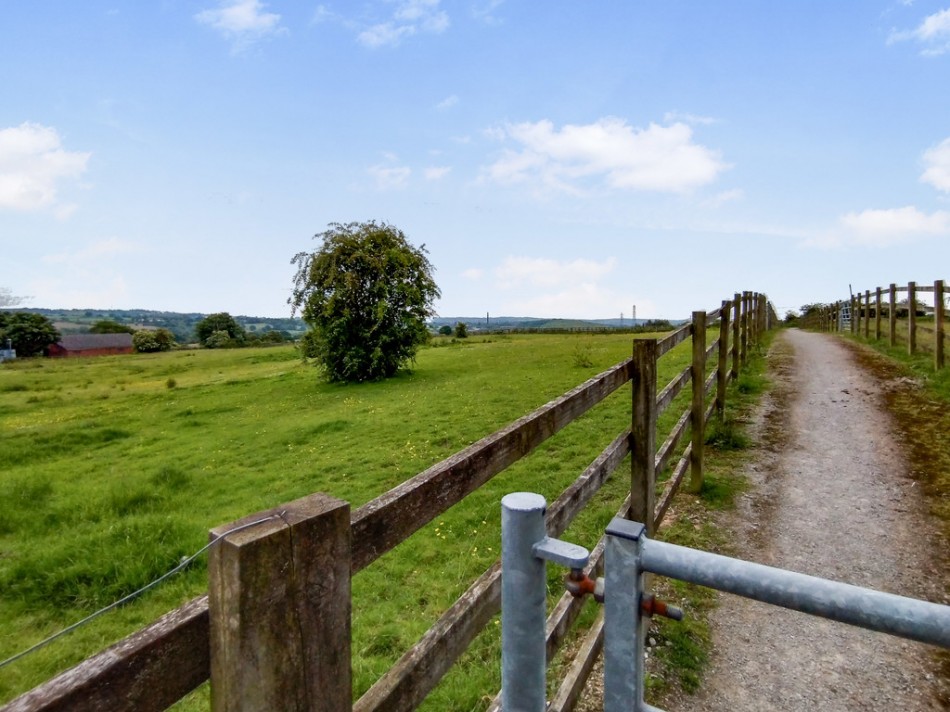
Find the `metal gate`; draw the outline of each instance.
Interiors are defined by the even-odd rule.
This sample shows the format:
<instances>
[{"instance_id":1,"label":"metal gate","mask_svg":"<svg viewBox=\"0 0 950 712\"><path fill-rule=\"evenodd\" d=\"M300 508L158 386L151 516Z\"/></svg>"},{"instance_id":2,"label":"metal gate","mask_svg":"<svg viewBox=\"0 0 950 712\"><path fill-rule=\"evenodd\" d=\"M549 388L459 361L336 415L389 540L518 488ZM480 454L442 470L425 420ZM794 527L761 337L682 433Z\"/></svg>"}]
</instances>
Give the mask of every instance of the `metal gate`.
<instances>
[{"instance_id":1,"label":"metal gate","mask_svg":"<svg viewBox=\"0 0 950 712\"><path fill-rule=\"evenodd\" d=\"M644 702L644 618L658 612L678 618L682 613L655 600L643 587L645 573L653 573L880 632L950 648L950 607L779 569L650 539L643 525L616 517L606 529L605 576L595 587L580 584L588 556L587 549L545 536L545 498L532 493L513 493L502 499L502 709L506 712L543 712L545 708L545 652L546 588L545 560L570 567L577 589L594 593L604 601L604 712L659 711Z\"/></svg>"}]
</instances>

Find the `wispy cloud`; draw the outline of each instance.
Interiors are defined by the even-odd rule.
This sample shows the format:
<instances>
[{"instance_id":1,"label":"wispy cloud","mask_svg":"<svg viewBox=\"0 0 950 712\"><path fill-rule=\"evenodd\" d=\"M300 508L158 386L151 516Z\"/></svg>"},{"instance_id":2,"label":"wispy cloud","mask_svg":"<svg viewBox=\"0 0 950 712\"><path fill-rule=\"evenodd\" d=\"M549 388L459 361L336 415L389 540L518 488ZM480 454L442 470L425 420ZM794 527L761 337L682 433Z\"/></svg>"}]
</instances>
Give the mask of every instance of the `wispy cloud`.
<instances>
[{"instance_id":1,"label":"wispy cloud","mask_svg":"<svg viewBox=\"0 0 950 712\"><path fill-rule=\"evenodd\" d=\"M930 184L941 191L950 193L950 137L927 150L923 155L923 161L926 169L919 180Z\"/></svg>"},{"instance_id":2,"label":"wispy cloud","mask_svg":"<svg viewBox=\"0 0 950 712\"><path fill-rule=\"evenodd\" d=\"M516 256L508 256L494 271L501 287L508 288L525 286L540 287L549 287L587 280L595 280L613 271L616 266L616 259L612 257L600 262L583 258L561 261L545 258L535 258Z\"/></svg>"},{"instance_id":3,"label":"wispy cloud","mask_svg":"<svg viewBox=\"0 0 950 712\"><path fill-rule=\"evenodd\" d=\"M839 219L837 228L806 240L803 246L827 249L847 247L883 248L907 244L940 237L945 238L950 237L950 211L938 211L928 214L913 206L906 206L901 208L885 209L869 209L845 214Z\"/></svg>"},{"instance_id":4,"label":"wispy cloud","mask_svg":"<svg viewBox=\"0 0 950 712\"><path fill-rule=\"evenodd\" d=\"M226 38L233 41L236 52L264 38L286 32L286 28L280 25L281 15L265 11L265 5L259 0L222 0L218 8L201 11L194 16L195 20L218 31Z\"/></svg>"},{"instance_id":5,"label":"wispy cloud","mask_svg":"<svg viewBox=\"0 0 950 712\"><path fill-rule=\"evenodd\" d=\"M950 52L950 7L927 16L918 27L912 30L893 31L888 39L888 44L909 40L915 40L922 46L921 54L929 56L936 56Z\"/></svg>"},{"instance_id":6,"label":"wispy cloud","mask_svg":"<svg viewBox=\"0 0 950 712\"><path fill-rule=\"evenodd\" d=\"M462 277L469 280L476 281L480 280L484 275L484 270L477 268L470 268L462 271Z\"/></svg>"},{"instance_id":7,"label":"wispy cloud","mask_svg":"<svg viewBox=\"0 0 950 712\"><path fill-rule=\"evenodd\" d=\"M722 162L719 152L694 143L692 129L683 122L665 126L650 124L646 129L639 129L616 117L607 117L586 125L566 125L559 130L548 120L531 123L509 124L495 131L495 136L521 145L519 150L506 150L500 158L486 169L485 174L491 180L507 184L529 182L564 192L580 193L589 182L600 180L610 188L641 191L686 192L713 182L729 166Z\"/></svg>"},{"instance_id":8,"label":"wispy cloud","mask_svg":"<svg viewBox=\"0 0 950 712\"><path fill-rule=\"evenodd\" d=\"M406 188L411 174L411 169L406 166L397 166L375 165L367 169L368 173L372 176L378 189L383 190L397 190Z\"/></svg>"},{"instance_id":9,"label":"wispy cloud","mask_svg":"<svg viewBox=\"0 0 950 712\"><path fill-rule=\"evenodd\" d=\"M433 166L425 168L424 175L427 180L433 181L440 180L450 173L451 168L447 166Z\"/></svg>"},{"instance_id":10,"label":"wispy cloud","mask_svg":"<svg viewBox=\"0 0 950 712\"><path fill-rule=\"evenodd\" d=\"M440 34L446 31L450 25L449 15L439 7L441 0L399 0L390 18L385 21L374 24L360 32L357 37L358 41L366 47L375 48L386 46L397 46L405 39L419 33Z\"/></svg>"},{"instance_id":11,"label":"wispy cloud","mask_svg":"<svg viewBox=\"0 0 950 712\"><path fill-rule=\"evenodd\" d=\"M139 247L134 243L116 238L108 238L93 242L77 250L51 254L43 257L42 261L53 264L58 263L67 263L72 265L93 264L99 263L103 258L139 251Z\"/></svg>"},{"instance_id":12,"label":"wispy cloud","mask_svg":"<svg viewBox=\"0 0 950 712\"><path fill-rule=\"evenodd\" d=\"M449 109L459 104L459 99L457 95L452 95L447 97L441 101L436 105L436 109L440 111L444 111Z\"/></svg>"},{"instance_id":13,"label":"wispy cloud","mask_svg":"<svg viewBox=\"0 0 950 712\"><path fill-rule=\"evenodd\" d=\"M0 210L35 211L52 207L60 218L68 217L75 206L57 204L57 189L63 181L78 178L85 172L90 152L70 152L63 149L57 129L27 122L15 127L0 129Z\"/></svg>"},{"instance_id":14,"label":"wispy cloud","mask_svg":"<svg viewBox=\"0 0 950 712\"><path fill-rule=\"evenodd\" d=\"M591 318L611 316L620 311L629 300L613 292L603 281L616 268L617 260L611 256L601 261L582 258L560 260L520 256L508 256L493 271L495 286L506 302L505 311L513 314L546 317Z\"/></svg>"},{"instance_id":15,"label":"wispy cloud","mask_svg":"<svg viewBox=\"0 0 950 712\"><path fill-rule=\"evenodd\" d=\"M710 125L716 123L716 118L675 111L669 111L664 116L664 122L669 123L681 122L693 125Z\"/></svg>"}]
</instances>

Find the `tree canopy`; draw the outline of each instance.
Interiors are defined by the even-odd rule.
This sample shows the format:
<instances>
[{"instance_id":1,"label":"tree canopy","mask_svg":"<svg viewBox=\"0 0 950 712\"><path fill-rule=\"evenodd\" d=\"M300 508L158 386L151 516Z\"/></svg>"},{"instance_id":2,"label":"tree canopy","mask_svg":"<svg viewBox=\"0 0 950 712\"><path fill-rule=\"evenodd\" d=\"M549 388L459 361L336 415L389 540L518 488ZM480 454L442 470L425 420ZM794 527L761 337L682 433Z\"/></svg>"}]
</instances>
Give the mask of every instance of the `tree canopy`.
<instances>
[{"instance_id":1,"label":"tree canopy","mask_svg":"<svg viewBox=\"0 0 950 712\"><path fill-rule=\"evenodd\" d=\"M195 332L199 342L207 346L209 339L213 336L212 347L218 347L222 345L222 340L228 344L232 341L241 342L245 339L245 332L242 326L227 312L222 312L209 315L198 322L195 327ZM226 339L215 332L225 332Z\"/></svg>"},{"instance_id":2,"label":"tree canopy","mask_svg":"<svg viewBox=\"0 0 950 712\"><path fill-rule=\"evenodd\" d=\"M47 347L60 339L60 335L51 321L42 315L28 312L18 312L0 311L0 344L5 344L8 338L19 356L26 357L42 354Z\"/></svg>"},{"instance_id":3,"label":"tree canopy","mask_svg":"<svg viewBox=\"0 0 950 712\"><path fill-rule=\"evenodd\" d=\"M418 248L411 245L400 229L388 224L372 222L329 225L327 230L314 236L323 243L315 252L299 252L291 261L297 268L292 296L288 300L295 313L299 310L310 328L302 347L306 355L314 356L323 364L328 380L354 382L388 378L413 359L419 345L429 339L425 321L434 314L432 303L440 295L424 245Z\"/></svg>"},{"instance_id":4,"label":"tree canopy","mask_svg":"<svg viewBox=\"0 0 950 712\"><path fill-rule=\"evenodd\" d=\"M98 334L125 333L136 334L136 329L130 326L122 324L114 320L108 319L103 319L95 322L89 329L90 333Z\"/></svg>"}]
</instances>

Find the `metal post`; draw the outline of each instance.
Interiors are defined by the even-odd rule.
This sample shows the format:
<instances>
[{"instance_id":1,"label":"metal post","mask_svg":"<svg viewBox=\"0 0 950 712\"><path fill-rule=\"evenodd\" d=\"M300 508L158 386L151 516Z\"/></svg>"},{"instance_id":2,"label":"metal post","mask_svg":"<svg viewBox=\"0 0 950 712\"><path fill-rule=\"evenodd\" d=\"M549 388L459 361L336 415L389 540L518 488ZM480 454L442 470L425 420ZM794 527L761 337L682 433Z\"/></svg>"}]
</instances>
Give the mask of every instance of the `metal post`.
<instances>
[{"instance_id":1,"label":"metal post","mask_svg":"<svg viewBox=\"0 0 950 712\"><path fill-rule=\"evenodd\" d=\"M506 712L545 712L545 674L546 654L545 639L546 609L546 585L545 562L534 555L533 546L546 537L545 522L546 501L540 494L520 492L506 495L502 499L502 709Z\"/></svg>"},{"instance_id":2,"label":"metal post","mask_svg":"<svg viewBox=\"0 0 950 712\"><path fill-rule=\"evenodd\" d=\"M645 525L615 518L607 529L605 550L604 623L604 712L628 712L642 709L644 688L644 636L640 608L643 580L639 562L640 539L645 535Z\"/></svg>"}]
</instances>

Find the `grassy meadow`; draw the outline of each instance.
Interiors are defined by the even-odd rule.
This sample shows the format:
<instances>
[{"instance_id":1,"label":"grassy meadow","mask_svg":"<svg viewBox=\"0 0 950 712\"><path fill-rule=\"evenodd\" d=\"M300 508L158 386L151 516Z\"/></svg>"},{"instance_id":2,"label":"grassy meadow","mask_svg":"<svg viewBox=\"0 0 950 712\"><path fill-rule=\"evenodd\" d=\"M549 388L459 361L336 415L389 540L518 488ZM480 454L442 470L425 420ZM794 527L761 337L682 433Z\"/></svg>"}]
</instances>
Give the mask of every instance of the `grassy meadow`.
<instances>
[{"instance_id":1,"label":"grassy meadow","mask_svg":"<svg viewBox=\"0 0 950 712\"><path fill-rule=\"evenodd\" d=\"M559 395L631 354L630 335L504 335L442 342L421 351L412 371L380 384L330 385L290 347L234 350L198 350L70 360L22 360L0 368L0 661L152 580L204 545L210 528L319 490L345 500L355 507ZM354 578L354 695L363 693L499 555L500 498L509 491L536 490L552 501L629 422L629 387L619 392ZM0 671L0 704L207 590L204 559L153 591ZM482 709L499 686L497 622L483 634L425 704L427 709ZM624 467L565 537L592 547L625 494L628 483ZM688 341L660 361L660 383L666 383L689 359ZM181 709L207 709L207 685L177 706ZM674 408L660 425L659 443L674 420Z\"/></svg>"}]
</instances>

